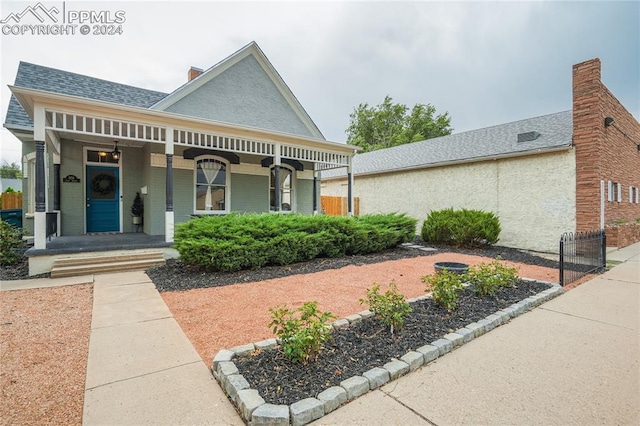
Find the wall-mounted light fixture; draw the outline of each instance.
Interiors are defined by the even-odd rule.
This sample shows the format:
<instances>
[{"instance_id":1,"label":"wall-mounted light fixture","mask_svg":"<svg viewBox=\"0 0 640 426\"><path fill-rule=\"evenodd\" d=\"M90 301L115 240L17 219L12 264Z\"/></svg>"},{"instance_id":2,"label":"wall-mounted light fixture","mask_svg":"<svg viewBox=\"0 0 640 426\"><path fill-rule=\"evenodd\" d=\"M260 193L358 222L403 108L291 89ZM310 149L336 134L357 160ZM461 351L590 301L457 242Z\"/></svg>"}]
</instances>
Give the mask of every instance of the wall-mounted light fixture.
<instances>
[{"instance_id":1,"label":"wall-mounted light fixture","mask_svg":"<svg viewBox=\"0 0 640 426\"><path fill-rule=\"evenodd\" d=\"M111 153L112 159L118 162L120 157L120 152L118 148L118 141L114 141L115 144L114 149Z\"/></svg>"},{"instance_id":2,"label":"wall-mounted light fixture","mask_svg":"<svg viewBox=\"0 0 640 426\"><path fill-rule=\"evenodd\" d=\"M605 128L606 127L608 127L614 123L614 119L611 117L606 117L604 121Z\"/></svg>"}]
</instances>

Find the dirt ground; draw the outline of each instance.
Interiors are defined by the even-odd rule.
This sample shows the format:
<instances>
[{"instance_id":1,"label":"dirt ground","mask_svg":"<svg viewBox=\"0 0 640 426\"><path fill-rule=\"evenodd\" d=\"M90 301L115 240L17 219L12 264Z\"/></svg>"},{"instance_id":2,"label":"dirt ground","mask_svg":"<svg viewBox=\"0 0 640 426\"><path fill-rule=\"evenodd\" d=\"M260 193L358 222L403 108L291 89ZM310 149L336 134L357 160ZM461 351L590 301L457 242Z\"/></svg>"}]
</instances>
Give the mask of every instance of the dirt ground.
<instances>
[{"instance_id":1,"label":"dirt ground","mask_svg":"<svg viewBox=\"0 0 640 426\"><path fill-rule=\"evenodd\" d=\"M92 285L73 286L0 292L0 425L81 425L92 312Z\"/></svg>"},{"instance_id":2,"label":"dirt ground","mask_svg":"<svg viewBox=\"0 0 640 426\"><path fill-rule=\"evenodd\" d=\"M434 273L433 262L449 261L473 264L492 261L493 259L470 255L449 253L440 253L432 256L403 259L361 266L348 266L335 270L328 270L310 274L292 276L247 284L240 284L178 292L163 292L162 296L174 316L206 364L210 365L213 357L221 349L274 337L266 325L270 322L269 308L285 303L290 307L297 307L308 301L317 301L319 309L331 312L339 318L365 310L366 306L360 304L358 299L366 297L366 289L378 282L384 291L388 282L395 281L400 292L409 298L424 294L425 288L420 277ZM557 282L557 269L507 262L503 263L518 267L520 277Z\"/></svg>"}]
</instances>

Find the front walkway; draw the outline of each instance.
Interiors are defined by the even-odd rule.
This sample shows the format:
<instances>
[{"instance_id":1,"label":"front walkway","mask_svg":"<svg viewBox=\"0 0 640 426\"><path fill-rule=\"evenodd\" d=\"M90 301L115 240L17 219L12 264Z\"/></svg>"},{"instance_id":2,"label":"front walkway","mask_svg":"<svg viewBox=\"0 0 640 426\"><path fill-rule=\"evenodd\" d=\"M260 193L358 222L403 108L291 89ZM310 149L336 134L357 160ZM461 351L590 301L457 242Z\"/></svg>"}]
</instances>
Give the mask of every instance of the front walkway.
<instances>
[{"instance_id":1,"label":"front walkway","mask_svg":"<svg viewBox=\"0 0 640 426\"><path fill-rule=\"evenodd\" d=\"M95 276L94 289L94 303L85 389L83 424L88 425L204 425L209 424L242 425L242 422L205 365L173 317L153 284L143 271Z\"/></svg>"}]
</instances>

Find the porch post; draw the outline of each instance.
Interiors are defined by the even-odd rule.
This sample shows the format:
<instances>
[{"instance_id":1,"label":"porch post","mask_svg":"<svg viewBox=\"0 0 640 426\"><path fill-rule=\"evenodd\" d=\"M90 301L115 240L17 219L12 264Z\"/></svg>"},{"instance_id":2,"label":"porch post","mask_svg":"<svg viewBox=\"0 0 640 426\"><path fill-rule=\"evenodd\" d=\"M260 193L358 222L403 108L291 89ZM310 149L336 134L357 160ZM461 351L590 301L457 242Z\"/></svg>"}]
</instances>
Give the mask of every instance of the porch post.
<instances>
[{"instance_id":1,"label":"porch post","mask_svg":"<svg viewBox=\"0 0 640 426\"><path fill-rule=\"evenodd\" d=\"M54 198L53 203L53 210L60 211L60 165L59 161L56 163L54 163L54 179L53 186L54 184L53 193Z\"/></svg>"},{"instance_id":2,"label":"porch post","mask_svg":"<svg viewBox=\"0 0 640 426\"><path fill-rule=\"evenodd\" d=\"M275 192L274 197L274 209L277 213L281 210L280 189L281 191L280 184L280 167L281 163L280 148L280 144L275 144L274 167Z\"/></svg>"},{"instance_id":3,"label":"porch post","mask_svg":"<svg viewBox=\"0 0 640 426\"><path fill-rule=\"evenodd\" d=\"M316 170L314 170L313 187L313 214L314 216L318 215L318 190L319 176L320 172Z\"/></svg>"},{"instance_id":4,"label":"porch post","mask_svg":"<svg viewBox=\"0 0 640 426\"><path fill-rule=\"evenodd\" d=\"M348 216L353 216L353 207L354 203L353 196L353 178L352 161L353 157L351 155L349 158L348 173L347 172L348 183Z\"/></svg>"},{"instance_id":5,"label":"porch post","mask_svg":"<svg viewBox=\"0 0 640 426\"><path fill-rule=\"evenodd\" d=\"M174 222L173 199L173 176L172 163L174 151L173 128L167 126L166 131L165 151L166 157L166 200L165 223L165 242L174 242Z\"/></svg>"},{"instance_id":6,"label":"porch post","mask_svg":"<svg viewBox=\"0 0 640 426\"><path fill-rule=\"evenodd\" d=\"M45 123L45 112L43 107L39 105L34 105L34 136L36 152L35 171L35 201L34 224L34 249L46 249L46 200L45 177L45 131L44 127Z\"/></svg>"}]
</instances>

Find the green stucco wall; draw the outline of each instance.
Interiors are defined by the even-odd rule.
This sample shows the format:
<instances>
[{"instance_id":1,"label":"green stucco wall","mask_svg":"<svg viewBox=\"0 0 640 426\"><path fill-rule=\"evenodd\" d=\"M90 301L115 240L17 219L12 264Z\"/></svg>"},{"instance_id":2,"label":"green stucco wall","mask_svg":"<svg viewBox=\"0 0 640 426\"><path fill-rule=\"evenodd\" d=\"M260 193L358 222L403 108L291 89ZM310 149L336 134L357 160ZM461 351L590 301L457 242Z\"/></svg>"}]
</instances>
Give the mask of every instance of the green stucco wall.
<instances>
[{"instance_id":1,"label":"green stucco wall","mask_svg":"<svg viewBox=\"0 0 640 426\"><path fill-rule=\"evenodd\" d=\"M235 212L248 212L263 213L269 211L269 176L263 176L236 174L232 173L231 178L231 210Z\"/></svg>"},{"instance_id":2,"label":"green stucco wall","mask_svg":"<svg viewBox=\"0 0 640 426\"><path fill-rule=\"evenodd\" d=\"M60 187L61 231L62 235L84 235L85 208L85 187L86 183L84 179L83 166L83 154L82 145L71 141L63 140L61 144ZM79 178L81 182L64 182L63 178L70 175L73 175Z\"/></svg>"},{"instance_id":3,"label":"green stucco wall","mask_svg":"<svg viewBox=\"0 0 640 426\"><path fill-rule=\"evenodd\" d=\"M305 179L298 179L296 183L296 193L297 213L307 215L311 215L313 212L313 181Z\"/></svg>"}]
</instances>

